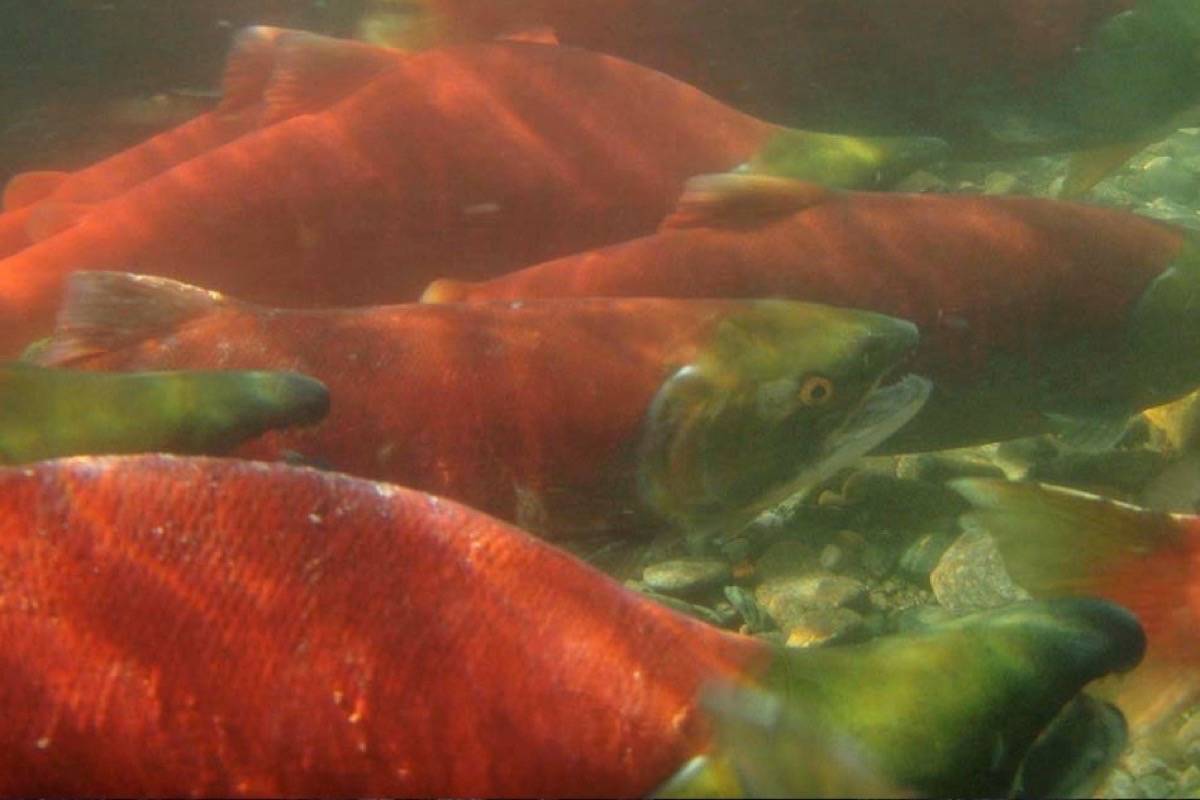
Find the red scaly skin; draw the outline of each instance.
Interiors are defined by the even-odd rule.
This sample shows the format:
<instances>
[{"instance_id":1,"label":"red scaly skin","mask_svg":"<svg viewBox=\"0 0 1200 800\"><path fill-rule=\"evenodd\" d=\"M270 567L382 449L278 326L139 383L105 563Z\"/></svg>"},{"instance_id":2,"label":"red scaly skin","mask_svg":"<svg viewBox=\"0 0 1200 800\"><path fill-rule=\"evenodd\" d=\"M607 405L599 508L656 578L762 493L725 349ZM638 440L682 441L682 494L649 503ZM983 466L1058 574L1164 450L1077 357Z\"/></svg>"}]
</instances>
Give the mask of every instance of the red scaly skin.
<instances>
[{"instance_id":1,"label":"red scaly skin","mask_svg":"<svg viewBox=\"0 0 1200 800\"><path fill-rule=\"evenodd\" d=\"M922 330L919 364L935 378L969 377L990 353L1011 352L1034 358L1050 342L1111 330L1122 324L1125 312L1180 251L1185 240L1178 230L1128 213L1034 198L917 195L840 192L796 213L746 226L667 228L652 236L539 264L483 283L434 285L427 296L434 300L461 301L570 296L780 297L876 311L914 321Z\"/></svg>"},{"instance_id":2,"label":"red scaly skin","mask_svg":"<svg viewBox=\"0 0 1200 800\"><path fill-rule=\"evenodd\" d=\"M594 531L627 532L642 520L634 475L636 447L645 413L662 382L707 344L710 332L722 318L748 304L718 301L698 303L638 299L487 306L401 306L332 311L269 310L237 304L223 306L152 339L72 364L79 367L116 370L249 367L296 370L325 382L333 399L331 412L319 426L263 437L236 451L242 456L276 460L290 451L349 473L390 481L451 497L544 534L566 536Z\"/></svg>"},{"instance_id":3,"label":"red scaly skin","mask_svg":"<svg viewBox=\"0 0 1200 800\"><path fill-rule=\"evenodd\" d=\"M761 642L720 632L640 598L584 564L476 511L409 490L316 471L238 461L149 457L58 460L0 472L0 710L0 795L635 796L649 792L705 744L708 734L694 704L697 691L707 680L754 677L769 656Z\"/></svg>"},{"instance_id":4,"label":"red scaly skin","mask_svg":"<svg viewBox=\"0 0 1200 800\"><path fill-rule=\"evenodd\" d=\"M67 273L81 268L118 268L167 275L270 304L314 306L412 299L431 278L448 272L478 278L523 264L647 233L668 211L687 176L732 168L753 154L777 128L747 117L664 75L603 55L526 43L500 43L432 51L407 59L340 103L320 113L297 116L198 156L96 207L74 226L0 262L0 349L11 352L46 329Z\"/></svg>"}]
</instances>

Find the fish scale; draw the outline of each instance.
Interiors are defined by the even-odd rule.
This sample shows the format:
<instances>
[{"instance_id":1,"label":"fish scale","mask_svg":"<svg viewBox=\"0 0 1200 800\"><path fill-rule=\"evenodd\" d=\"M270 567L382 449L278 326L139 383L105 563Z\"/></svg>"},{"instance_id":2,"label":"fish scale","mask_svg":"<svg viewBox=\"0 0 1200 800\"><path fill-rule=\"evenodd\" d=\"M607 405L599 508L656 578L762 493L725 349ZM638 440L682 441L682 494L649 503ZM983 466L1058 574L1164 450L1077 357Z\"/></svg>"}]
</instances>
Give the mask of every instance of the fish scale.
<instances>
[{"instance_id":1,"label":"fish scale","mask_svg":"<svg viewBox=\"0 0 1200 800\"><path fill-rule=\"evenodd\" d=\"M1 739L0 786L4 791L179 793L554 793L570 786L617 794L649 790L699 745L704 730L688 710L700 680L737 675L762 660L766 645L719 632L640 599L566 556L453 503L331 474L243 463L151 457L138 461L78 461L0 476L5 505L58 510L42 519L48 536L34 538L10 524L0 524L0 552L27 565L4 582L4 608L26 598L55 609L53 618L0 613L8 647L0 662L0 704L11 710ZM192 556L151 529L167 520L193 534ZM341 512L335 521L312 522L309 510L331 504ZM528 650L496 645L509 635L538 643ZM84 652L92 664L114 664L95 673L73 669ZM73 499L68 507L44 504L66 489ZM536 573L531 591L508 591ZM572 680L546 679L568 664ZM426 615L445 609L435 626ZM97 749L95 730L108 731ZM140 502L117 505L127 495Z\"/></svg>"}]
</instances>

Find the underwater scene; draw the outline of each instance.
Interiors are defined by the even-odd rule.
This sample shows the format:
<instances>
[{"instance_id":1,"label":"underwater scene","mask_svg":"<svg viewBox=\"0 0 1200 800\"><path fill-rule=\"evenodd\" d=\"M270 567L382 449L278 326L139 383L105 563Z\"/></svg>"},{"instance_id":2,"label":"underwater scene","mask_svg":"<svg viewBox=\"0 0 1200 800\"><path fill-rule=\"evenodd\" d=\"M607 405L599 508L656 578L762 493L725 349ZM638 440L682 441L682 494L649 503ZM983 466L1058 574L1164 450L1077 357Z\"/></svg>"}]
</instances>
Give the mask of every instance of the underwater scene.
<instances>
[{"instance_id":1,"label":"underwater scene","mask_svg":"<svg viewBox=\"0 0 1200 800\"><path fill-rule=\"evenodd\" d=\"M1200 797L1200 0L19 0L2 5L0 61L0 796L885 797Z\"/></svg>"}]
</instances>

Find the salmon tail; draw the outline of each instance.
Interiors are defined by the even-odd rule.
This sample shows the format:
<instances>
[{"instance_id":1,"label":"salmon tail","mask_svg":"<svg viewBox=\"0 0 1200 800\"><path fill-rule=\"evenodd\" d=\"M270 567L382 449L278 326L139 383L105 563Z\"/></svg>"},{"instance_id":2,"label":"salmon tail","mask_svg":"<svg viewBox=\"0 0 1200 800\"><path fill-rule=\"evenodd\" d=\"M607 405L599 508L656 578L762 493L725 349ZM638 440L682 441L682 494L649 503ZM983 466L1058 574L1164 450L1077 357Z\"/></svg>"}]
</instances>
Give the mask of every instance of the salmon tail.
<instances>
[{"instance_id":1,"label":"salmon tail","mask_svg":"<svg viewBox=\"0 0 1200 800\"><path fill-rule=\"evenodd\" d=\"M450 279L437 279L430 283L420 297L420 303L435 304L463 302L469 298L471 283Z\"/></svg>"},{"instance_id":2,"label":"salmon tail","mask_svg":"<svg viewBox=\"0 0 1200 800\"><path fill-rule=\"evenodd\" d=\"M165 278L118 272L85 271L72 274L68 279L64 303L60 310L54 335L36 351L35 362L45 366L63 366L88 357L130 346L146 339L167 333L189 320L236 302L218 293Z\"/></svg>"},{"instance_id":3,"label":"salmon tail","mask_svg":"<svg viewBox=\"0 0 1200 800\"><path fill-rule=\"evenodd\" d=\"M1182 655L1180 648L1192 651L1196 633L1188 630L1191 613L1189 593L1195 538L1184 519L1073 490L1031 483L1017 483L991 479L962 479L948 483L974 506L960 518L964 529L986 532L994 539L1014 580L1034 595L1079 594L1102 596L1124 605L1137 615L1156 646L1155 655Z\"/></svg>"}]
</instances>

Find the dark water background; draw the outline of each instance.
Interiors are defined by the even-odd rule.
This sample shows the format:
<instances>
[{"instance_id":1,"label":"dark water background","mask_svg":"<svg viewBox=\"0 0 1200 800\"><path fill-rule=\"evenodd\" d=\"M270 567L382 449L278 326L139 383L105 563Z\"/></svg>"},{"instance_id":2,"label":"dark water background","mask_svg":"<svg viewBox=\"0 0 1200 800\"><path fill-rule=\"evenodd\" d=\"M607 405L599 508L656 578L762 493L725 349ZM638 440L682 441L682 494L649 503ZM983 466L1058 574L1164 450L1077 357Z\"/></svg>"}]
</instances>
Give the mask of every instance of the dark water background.
<instances>
[{"instance_id":1,"label":"dark water background","mask_svg":"<svg viewBox=\"0 0 1200 800\"><path fill-rule=\"evenodd\" d=\"M339 36L350 35L368 0L19 0L0 0L0 175L0 182L23 170L41 168L74 169L123 148L197 113L216 98L223 62L233 34L244 25L261 24L300 28Z\"/></svg>"}]
</instances>

